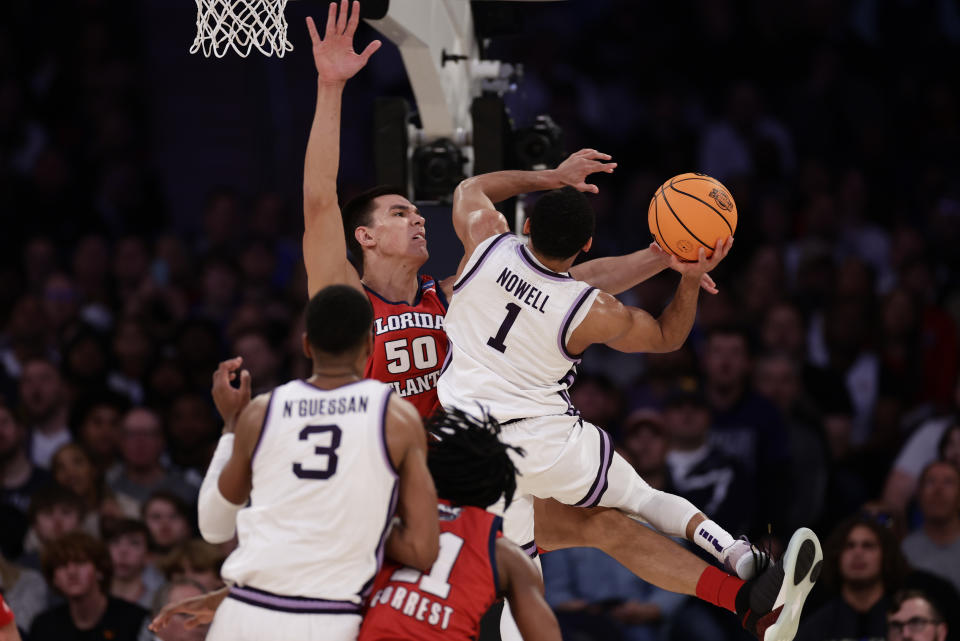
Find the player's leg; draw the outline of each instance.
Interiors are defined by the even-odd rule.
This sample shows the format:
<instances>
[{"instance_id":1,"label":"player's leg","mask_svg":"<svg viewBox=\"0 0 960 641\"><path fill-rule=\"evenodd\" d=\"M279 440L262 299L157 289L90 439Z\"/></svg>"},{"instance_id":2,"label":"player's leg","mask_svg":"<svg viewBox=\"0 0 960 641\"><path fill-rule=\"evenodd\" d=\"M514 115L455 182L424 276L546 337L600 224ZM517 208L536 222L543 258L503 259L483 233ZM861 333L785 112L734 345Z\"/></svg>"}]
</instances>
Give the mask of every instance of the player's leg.
<instances>
[{"instance_id":1,"label":"player's leg","mask_svg":"<svg viewBox=\"0 0 960 641\"><path fill-rule=\"evenodd\" d=\"M542 570L538 556L537 546L534 540L534 497L527 494L517 494L509 507L503 510L502 501L488 509L502 516L504 536L515 543L526 553L530 556L538 568ZM500 620L500 633L501 641L522 641L522 637L510 610L509 604L505 601Z\"/></svg>"},{"instance_id":2,"label":"player's leg","mask_svg":"<svg viewBox=\"0 0 960 641\"><path fill-rule=\"evenodd\" d=\"M621 456L614 451L611 439L604 431L589 423L569 417L543 417L522 422L516 429L504 429L502 436L512 445L523 447L528 455L516 461L519 469L518 484L526 492L535 496L552 498L575 507L615 507L650 524L659 531L669 536L685 538L697 544L742 578L747 579L756 574L755 550L745 541L738 541L684 498L651 488Z\"/></svg>"},{"instance_id":3,"label":"player's leg","mask_svg":"<svg viewBox=\"0 0 960 641\"><path fill-rule=\"evenodd\" d=\"M763 641L790 641L795 633L804 601L819 575L822 563L822 552L816 536L804 527L794 534L781 561L765 567L755 579L744 581L708 564L671 540L628 517L618 510L606 508L576 508L551 500L536 500L535 504L536 538L542 549L551 550L579 546L596 547L607 553L642 579L667 590L696 596L712 604L736 613L743 627Z\"/></svg>"}]
</instances>

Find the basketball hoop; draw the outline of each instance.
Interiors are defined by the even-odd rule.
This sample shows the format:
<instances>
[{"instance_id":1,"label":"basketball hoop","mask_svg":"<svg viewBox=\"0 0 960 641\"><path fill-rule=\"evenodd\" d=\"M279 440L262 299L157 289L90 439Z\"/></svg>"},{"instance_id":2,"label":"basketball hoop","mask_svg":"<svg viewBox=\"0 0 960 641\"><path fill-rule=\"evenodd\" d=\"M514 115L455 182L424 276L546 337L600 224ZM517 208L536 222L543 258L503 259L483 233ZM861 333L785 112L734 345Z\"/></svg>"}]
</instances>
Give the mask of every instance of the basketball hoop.
<instances>
[{"instance_id":1,"label":"basketball hoop","mask_svg":"<svg viewBox=\"0 0 960 641\"><path fill-rule=\"evenodd\" d=\"M292 50L293 46L287 39L287 23L284 16L284 10L287 0L197 0L197 35L189 51L192 55L200 51L206 57L222 58L230 48L242 57L247 57L254 47L266 56L275 55L282 58L286 52Z\"/></svg>"}]
</instances>

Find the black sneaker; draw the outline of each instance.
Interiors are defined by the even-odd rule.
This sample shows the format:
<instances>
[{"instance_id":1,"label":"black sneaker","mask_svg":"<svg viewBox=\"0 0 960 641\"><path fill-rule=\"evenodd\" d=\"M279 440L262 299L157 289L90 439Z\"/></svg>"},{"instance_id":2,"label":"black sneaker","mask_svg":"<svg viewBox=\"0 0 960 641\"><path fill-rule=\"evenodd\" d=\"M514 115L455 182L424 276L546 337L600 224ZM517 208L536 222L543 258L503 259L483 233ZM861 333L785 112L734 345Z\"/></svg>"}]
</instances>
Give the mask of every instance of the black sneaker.
<instances>
[{"instance_id":1,"label":"black sneaker","mask_svg":"<svg viewBox=\"0 0 960 641\"><path fill-rule=\"evenodd\" d=\"M744 628L753 634L761 641L793 641L799 622L801 611L805 600L820 574L823 556L818 537L809 528L800 528L792 536L783 557L779 562L768 567L755 578L748 581L738 593L736 599L736 610Z\"/></svg>"}]
</instances>

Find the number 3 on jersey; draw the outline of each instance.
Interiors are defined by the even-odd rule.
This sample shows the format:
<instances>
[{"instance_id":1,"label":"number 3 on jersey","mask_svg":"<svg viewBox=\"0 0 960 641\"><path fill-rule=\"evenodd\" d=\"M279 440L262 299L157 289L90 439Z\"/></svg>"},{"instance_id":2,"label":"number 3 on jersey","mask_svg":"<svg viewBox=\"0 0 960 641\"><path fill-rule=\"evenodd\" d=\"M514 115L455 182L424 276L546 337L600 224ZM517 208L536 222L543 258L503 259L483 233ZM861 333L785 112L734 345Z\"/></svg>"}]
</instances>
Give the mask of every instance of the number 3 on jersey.
<instances>
[{"instance_id":1,"label":"number 3 on jersey","mask_svg":"<svg viewBox=\"0 0 960 641\"><path fill-rule=\"evenodd\" d=\"M384 342L387 361L387 371L391 374L400 374L411 370L411 355L414 366L420 370L426 370L435 367L438 363L438 352L434 337L428 335L415 338L409 344L406 338Z\"/></svg>"},{"instance_id":2,"label":"number 3 on jersey","mask_svg":"<svg viewBox=\"0 0 960 641\"><path fill-rule=\"evenodd\" d=\"M313 425L304 427L299 434L299 439L303 441L309 441L311 436L330 434L329 439L316 439L322 441L329 441L329 445L318 445L314 447L314 458L320 459L317 466L306 468L299 462L294 462L292 468L294 474L301 479L314 480L326 480L332 477L337 471L338 458L336 452L340 445L342 432L338 425Z\"/></svg>"},{"instance_id":3,"label":"number 3 on jersey","mask_svg":"<svg viewBox=\"0 0 960 641\"><path fill-rule=\"evenodd\" d=\"M442 599L448 598L451 587L448 580L464 543L462 538L450 532L444 532L440 534L438 555L428 575L422 576L421 572L409 567L400 568L391 575L390 580L400 582L415 583L419 580L419 590L434 595Z\"/></svg>"}]
</instances>

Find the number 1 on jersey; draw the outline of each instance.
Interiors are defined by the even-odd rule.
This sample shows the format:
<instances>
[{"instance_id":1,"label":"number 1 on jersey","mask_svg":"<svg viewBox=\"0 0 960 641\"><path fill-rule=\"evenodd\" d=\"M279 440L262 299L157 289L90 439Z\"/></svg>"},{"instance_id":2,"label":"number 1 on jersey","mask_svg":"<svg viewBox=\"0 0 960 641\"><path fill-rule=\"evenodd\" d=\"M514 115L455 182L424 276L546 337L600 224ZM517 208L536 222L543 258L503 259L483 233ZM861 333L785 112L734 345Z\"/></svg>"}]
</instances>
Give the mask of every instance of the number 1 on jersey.
<instances>
[{"instance_id":1,"label":"number 1 on jersey","mask_svg":"<svg viewBox=\"0 0 960 641\"><path fill-rule=\"evenodd\" d=\"M391 575L390 580L400 582L415 583L419 581L419 588L423 591L444 599L448 598L451 587L448 580L464 543L462 538L450 532L442 532L439 538L439 551L438 556L431 569L429 574L423 575L419 571L409 567L404 567L397 570Z\"/></svg>"},{"instance_id":2,"label":"number 1 on jersey","mask_svg":"<svg viewBox=\"0 0 960 641\"><path fill-rule=\"evenodd\" d=\"M504 354L506 348L504 342L509 332L516 320L521 310L519 306L511 302L506 305L507 314L500 327L496 336L488 338L487 345L492 347Z\"/></svg>"}]
</instances>

